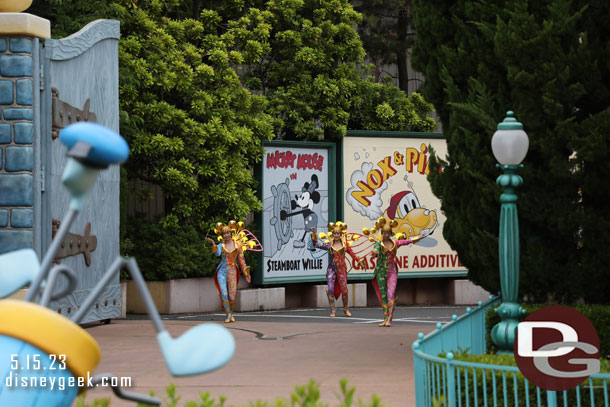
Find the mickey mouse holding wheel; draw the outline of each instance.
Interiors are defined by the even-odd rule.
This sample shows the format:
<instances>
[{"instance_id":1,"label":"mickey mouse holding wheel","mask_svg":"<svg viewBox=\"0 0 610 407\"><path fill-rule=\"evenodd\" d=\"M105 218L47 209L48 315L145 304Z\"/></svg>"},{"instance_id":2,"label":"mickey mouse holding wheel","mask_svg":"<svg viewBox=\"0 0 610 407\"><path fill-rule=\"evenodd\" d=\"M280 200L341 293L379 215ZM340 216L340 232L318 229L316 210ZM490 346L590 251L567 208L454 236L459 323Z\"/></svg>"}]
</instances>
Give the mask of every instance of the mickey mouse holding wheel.
<instances>
[{"instance_id":1,"label":"mickey mouse holding wheel","mask_svg":"<svg viewBox=\"0 0 610 407\"><path fill-rule=\"evenodd\" d=\"M321 195L317 190L319 186L318 176L314 174L311 178L311 182L305 182L302 188L301 196L295 195L295 199L291 200L291 208L293 212L287 213L284 209L280 213L280 219L283 220L291 216L302 214L304 219L305 231L302 238L299 240L294 240L293 245L296 248L300 248L305 247L304 238L311 234L312 228L317 228L318 216L313 210L314 205L320 202ZM297 207L302 210L294 211Z\"/></svg>"}]
</instances>

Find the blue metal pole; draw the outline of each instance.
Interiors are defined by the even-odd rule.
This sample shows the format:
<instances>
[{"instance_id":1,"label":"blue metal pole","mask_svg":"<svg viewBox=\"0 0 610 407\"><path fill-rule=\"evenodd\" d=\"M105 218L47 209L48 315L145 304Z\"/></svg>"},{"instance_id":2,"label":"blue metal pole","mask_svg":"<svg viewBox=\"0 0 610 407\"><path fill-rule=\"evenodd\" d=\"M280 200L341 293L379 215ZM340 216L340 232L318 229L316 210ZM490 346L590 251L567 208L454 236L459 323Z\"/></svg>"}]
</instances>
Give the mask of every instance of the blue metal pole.
<instances>
[{"instance_id":1,"label":"blue metal pole","mask_svg":"<svg viewBox=\"0 0 610 407\"><path fill-rule=\"evenodd\" d=\"M448 402L447 407L456 407L456 395L455 378L456 370L453 363L454 356L452 352L447 352L447 392ZM475 380L476 383L476 377Z\"/></svg>"},{"instance_id":2,"label":"blue metal pole","mask_svg":"<svg viewBox=\"0 0 610 407\"><path fill-rule=\"evenodd\" d=\"M557 407L557 395L556 391L547 391L547 407Z\"/></svg>"},{"instance_id":3,"label":"blue metal pole","mask_svg":"<svg viewBox=\"0 0 610 407\"><path fill-rule=\"evenodd\" d=\"M416 407L423 407L426 405L425 401L427 388L426 387L425 374L426 376L426 361L416 354L417 351L421 351L420 346L419 340L413 343L412 348L415 352L414 353L414 374L415 378L414 382L416 401Z\"/></svg>"}]
</instances>

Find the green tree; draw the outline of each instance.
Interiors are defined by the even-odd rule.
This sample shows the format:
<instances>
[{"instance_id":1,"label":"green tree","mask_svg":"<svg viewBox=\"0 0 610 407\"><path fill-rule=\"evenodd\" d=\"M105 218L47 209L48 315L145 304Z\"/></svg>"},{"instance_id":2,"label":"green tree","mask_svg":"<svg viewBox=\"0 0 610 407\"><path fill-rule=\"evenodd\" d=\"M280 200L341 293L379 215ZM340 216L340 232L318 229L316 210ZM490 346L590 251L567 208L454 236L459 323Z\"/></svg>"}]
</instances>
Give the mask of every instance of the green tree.
<instances>
[{"instance_id":1,"label":"green tree","mask_svg":"<svg viewBox=\"0 0 610 407\"><path fill-rule=\"evenodd\" d=\"M202 263L196 263L196 250L176 249L179 240L172 230L177 227L206 231L217 220L244 219L249 212L260 210L261 204L255 195L255 182L250 168L263 157L261 141L273 137L272 119L265 113L266 99L243 88L234 67L260 58L263 47L256 44L253 36L259 36L264 41L269 32L257 10L252 10L246 23L234 22L219 30L221 18L214 10L203 10L197 20L188 18L179 19L181 2L176 2L174 9L162 2L149 2L140 6L116 5L116 17L122 22L122 37L119 50L120 72L121 131L132 147L133 155L127 163L129 177L145 180L162 187L166 203L166 215L159 220L165 229L166 252L175 253L177 257L158 261L158 270L164 262L174 262L183 254L185 267L190 264L190 270L201 268ZM243 52L238 51L240 39L247 34L251 46ZM134 253L139 254L138 248L134 245ZM151 254L162 254L161 249Z\"/></svg>"},{"instance_id":2,"label":"green tree","mask_svg":"<svg viewBox=\"0 0 610 407\"><path fill-rule=\"evenodd\" d=\"M361 19L347 0L270 0L265 7L272 28L269 40L269 52L257 63L250 65L242 77L245 86L268 97L270 108L269 113L280 120L280 127L276 129L277 137L285 139L319 140L333 141L345 135L346 128L424 131L434 130L435 124L431 118L426 119L432 107L424 103L419 103L420 98L397 93L397 87L387 83L375 85L367 75L370 68L363 65L364 49L354 25ZM391 109L383 109L389 105Z\"/></svg>"},{"instance_id":3,"label":"green tree","mask_svg":"<svg viewBox=\"0 0 610 407\"><path fill-rule=\"evenodd\" d=\"M254 13L251 17L252 25L241 28L232 24L225 33L218 34L219 15L211 10L204 10L199 20L188 19L180 20L167 18L173 12L160 2L148 2L140 7L116 6L117 16L122 23L122 37L119 50L120 74L121 132L130 144L134 154L127 163L129 174L161 186L167 201L165 222L175 223L185 221L197 226L204 220L232 217L243 218L249 211L259 209L261 205L254 193L254 180L249 168L262 158L261 140L272 138L271 118L264 113L266 102L264 97L253 94L242 88L233 65L244 63L251 58L261 58L253 50L249 53L232 50L244 29L265 36L267 27L256 27L257 17Z\"/></svg>"},{"instance_id":4,"label":"green tree","mask_svg":"<svg viewBox=\"0 0 610 407\"><path fill-rule=\"evenodd\" d=\"M437 124L429 115L433 108L431 104L425 101L419 93L407 94L391 83L375 83L371 80L359 80L357 84L357 91L353 101L354 107L351 112L348 127L352 129L395 131L411 131L428 132L436 130Z\"/></svg>"},{"instance_id":5,"label":"green tree","mask_svg":"<svg viewBox=\"0 0 610 407\"><path fill-rule=\"evenodd\" d=\"M415 38L415 33L412 26L412 14L411 5L408 0L370 0L366 1L355 2L355 10L361 13L363 17L358 26L358 30L367 54L376 64L396 64L398 72L398 85L401 90L408 92L409 75L408 70L408 51L411 47Z\"/></svg>"},{"instance_id":6,"label":"green tree","mask_svg":"<svg viewBox=\"0 0 610 407\"><path fill-rule=\"evenodd\" d=\"M125 166L128 178L142 180L161 187L165 200L165 215L155 221L155 225L143 229L141 220L127 217L126 238L122 245L123 252L148 258L160 271L181 264L183 268L174 272L185 278L204 271L201 262L195 261L193 244L203 248L202 238L213 223L220 220L244 219L249 212L259 210L262 206L255 194L255 182L251 169L262 157L261 141L273 137L273 119L265 113L267 106L266 97L252 93L242 87L234 67L260 59L265 49L257 40L265 42L269 31L258 10L246 10L242 19L224 24L219 14L212 10L202 10L196 19L191 18L196 7L193 3L182 0L134 2L127 0L117 0L96 11L89 18L115 18L121 22L121 39L119 43L119 76L120 132L130 145L131 155ZM70 10L87 11L92 2L66 1ZM56 18L58 32L63 33L74 28ZM188 244L198 234L201 240ZM247 37L248 44L240 44L241 39ZM54 19L58 13L47 14Z\"/></svg>"},{"instance_id":7,"label":"green tree","mask_svg":"<svg viewBox=\"0 0 610 407\"><path fill-rule=\"evenodd\" d=\"M362 62L365 51L353 26L360 17L346 0L294 0L250 1L236 0L203 2L192 0L148 1L114 0L95 10L95 2L79 0L39 0L39 15L52 19L54 35L65 36L77 29L69 18L59 19L62 9L78 12L92 11L87 18L114 18L122 22L119 49L120 130L133 151L122 180L141 180L162 187L166 213L146 228L141 218L124 217L122 252L148 259L152 277L158 278L159 270L170 270L175 262L183 265L172 276L194 276L206 267L196 267L208 258L194 259L193 254L212 224L219 220L242 219L250 212L260 210L261 204L254 193L255 181L250 170L262 157L262 141L273 137L334 140L344 135L348 125L360 128L424 131L433 129L436 125L428 115L432 107L418 95L407 96L393 85L372 83ZM134 195L144 199L149 194L146 189L135 191L124 183L121 196Z\"/></svg>"},{"instance_id":8,"label":"green tree","mask_svg":"<svg viewBox=\"0 0 610 407\"><path fill-rule=\"evenodd\" d=\"M525 184L518 190L521 245L520 293L531 299L546 301L548 295L557 300L585 299L590 302L608 302L610 287L610 253L605 246L610 239L610 192L606 178L610 169L609 126L610 30L605 23L610 15L610 5L603 1L550 0L535 2L517 1L454 1L448 2L415 0L413 4L417 36L413 58L414 66L427 76L423 95L437 107L448 145L448 157L442 162L443 172L431 171L430 181L448 219L444 227L445 237L468 269L470 278L492 292L499 290L497 245L500 187L493 182L500 173L490 149L491 136L507 110L514 110L530 138L530 147L521 172Z\"/></svg>"},{"instance_id":9,"label":"green tree","mask_svg":"<svg viewBox=\"0 0 610 407\"><path fill-rule=\"evenodd\" d=\"M357 82L361 76L359 69L364 57L364 48L353 26L358 22L360 16L353 9L347 0L270 0L265 5L272 31L269 40L269 52L258 63L251 65L243 77L243 82L248 88L261 93L269 99L271 115L282 120L281 127L277 129L277 136L284 139L337 139L345 134L352 104L352 98L356 91Z\"/></svg>"},{"instance_id":10,"label":"green tree","mask_svg":"<svg viewBox=\"0 0 610 407\"><path fill-rule=\"evenodd\" d=\"M80 30L88 23L97 19L106 18L110 15L110 2L103 2L84 0L34 0L32 4L25 12L48 19L51 23L51 33L53 38L64 38Z\"/></svg>"}]
</instances>

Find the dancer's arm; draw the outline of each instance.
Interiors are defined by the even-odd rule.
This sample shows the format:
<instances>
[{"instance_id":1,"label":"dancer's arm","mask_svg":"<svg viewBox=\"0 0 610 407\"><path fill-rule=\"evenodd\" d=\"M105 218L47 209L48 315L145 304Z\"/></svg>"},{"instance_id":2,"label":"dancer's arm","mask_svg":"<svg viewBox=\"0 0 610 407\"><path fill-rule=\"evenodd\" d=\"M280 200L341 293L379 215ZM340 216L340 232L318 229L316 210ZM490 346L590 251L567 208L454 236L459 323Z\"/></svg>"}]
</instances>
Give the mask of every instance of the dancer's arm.
<instances>
[{"instance_id":1,"label":"dancer's arm","mask_svg":"<svg viewBox=\"0 0 610 407\"><path fill-rule=\"evenodd\" d=\"M347 253L355 260L359 263L360 267L366 270L367 268L366 262L364 262L364 260L359 258L353 251L350 245L346 243L345 248Z\"/></svg>"},{"instance_id":2,"label":"dancer's arm","mask_svg":"<svg viewBox=\"0 0 610 407\"><path fill-rule=\"evenodd\" d=\"M217 256L221 256L222 250L222 245L224 244L220 243L218 246L211 238L207 237L206 236L205 240L210 243L212 244L211 251L211 252Z\"/></svg>"},{"instance_id":3,"label":"dancer's arm","mask_svg":"<svg viewBox=\"0 0 610 407\"><path fill-rule=\"evenodd\" d=\"M412 237L408 239L401 239L395 240L396 249L397 248L407 245L415 243L423 238L421 237L423 236L417 235Z\"/></svg>"},{"instance_id":4,"label":"dancer's arm","mask_svg":"<svg viewBox=\"0 0 610 407\"><path fill-rule=\"evenodd\" d=\"M326 243L323 243L318 240L317 231L316 233L317 229L314 227L312 227L312 232L311 237L314 247L315 247L322 250L329 251L331 243L330 242Z\"/></svg>"},{"instance_id":5,"label":"dancer's arm","mask_svg":"<svg viewBox=\"0 0 610 407\"><path fill-rule=\"evenodd\" d=\"M374 245L373 249L371 252L371 257L375 258L379 256L380 254L380 243L376 242Z\"/></svg>"},{"instance_id":6,"label":"dancer's arm","mask_svg":"<svg viewBox=\"0 0 610 407\"><path fill-rule=\"evenodd\" d=\"M250 271L250 267L246 266L245 259L242 247L240 245L238 248L238 260L243 274L246 279L246 280L249 284L251 281Z\"/></svg>"}]
</instances>

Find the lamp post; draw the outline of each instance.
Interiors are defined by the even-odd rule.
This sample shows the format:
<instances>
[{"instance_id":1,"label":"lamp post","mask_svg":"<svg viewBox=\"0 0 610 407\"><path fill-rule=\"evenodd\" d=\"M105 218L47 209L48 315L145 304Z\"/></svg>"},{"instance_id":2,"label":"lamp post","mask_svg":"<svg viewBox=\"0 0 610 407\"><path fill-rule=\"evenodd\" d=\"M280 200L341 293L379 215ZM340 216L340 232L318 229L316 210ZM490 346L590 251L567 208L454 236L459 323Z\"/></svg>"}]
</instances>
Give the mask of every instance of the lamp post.
<instances>
[{"instance_id":1,"label":"lamp post","mask_svg":"<svg viewBox=\"0 0 610 407\"><path fill-rule=\"evenodd\" d=\"M497 178L496 182L504 189L500 198L501 206L499 237L499 261L502 303L496 311L503 320L493 327L491 334L492 339L499 349L499 353L512 353L515 336L520 315L524 312L518 304L519 272L519 231L515 189L521 185L523 180L517 173L518 168L522 167L521 161L526 157L529 144L528 136L523 130L522 124L517 121L512 111L508 111L505 120L497 125L497 129L492 138L492 150L495 157L504 173Z\"/></svg>"}]
</instances>

